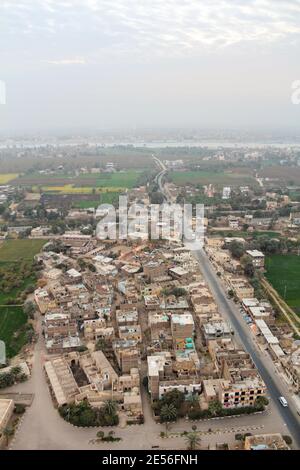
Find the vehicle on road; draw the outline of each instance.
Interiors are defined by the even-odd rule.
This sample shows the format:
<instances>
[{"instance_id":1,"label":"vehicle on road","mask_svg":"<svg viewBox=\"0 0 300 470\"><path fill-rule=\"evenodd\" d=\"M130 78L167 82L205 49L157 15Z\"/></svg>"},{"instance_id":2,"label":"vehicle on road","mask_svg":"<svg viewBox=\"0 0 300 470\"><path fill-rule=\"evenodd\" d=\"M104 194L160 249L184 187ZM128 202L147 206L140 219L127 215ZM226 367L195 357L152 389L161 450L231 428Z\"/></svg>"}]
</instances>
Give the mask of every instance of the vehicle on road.
<instances>
[{"instance_id":1,"label":"vehicle on road","mask_svg":"<svg viewBox=\"0 0 300 470\"><path fill-rule=\"evenodd\" d=\"M283 407L288 407L288 403L286 399L284 398L286 397L280 396L279 399L279 401Z\"/></svg>"}]
</instances>

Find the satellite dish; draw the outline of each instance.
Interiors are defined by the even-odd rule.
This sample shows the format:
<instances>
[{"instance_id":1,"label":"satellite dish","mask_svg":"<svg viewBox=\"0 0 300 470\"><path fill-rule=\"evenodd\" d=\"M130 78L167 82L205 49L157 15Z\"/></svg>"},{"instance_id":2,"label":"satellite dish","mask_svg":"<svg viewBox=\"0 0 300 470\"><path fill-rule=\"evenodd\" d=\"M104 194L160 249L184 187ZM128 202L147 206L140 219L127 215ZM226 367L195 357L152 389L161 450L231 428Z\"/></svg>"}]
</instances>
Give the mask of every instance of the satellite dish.
<instances>
[{"instance_id":1,"label":"satellite dish","mask_svg":"<svg viewBox=\"0 0 300 470\"><path fill-rule=\"evenodd\" d=\"M6 346L4 341L0 340L0 364L6 364Z\"/></svg>"}]
</instances>

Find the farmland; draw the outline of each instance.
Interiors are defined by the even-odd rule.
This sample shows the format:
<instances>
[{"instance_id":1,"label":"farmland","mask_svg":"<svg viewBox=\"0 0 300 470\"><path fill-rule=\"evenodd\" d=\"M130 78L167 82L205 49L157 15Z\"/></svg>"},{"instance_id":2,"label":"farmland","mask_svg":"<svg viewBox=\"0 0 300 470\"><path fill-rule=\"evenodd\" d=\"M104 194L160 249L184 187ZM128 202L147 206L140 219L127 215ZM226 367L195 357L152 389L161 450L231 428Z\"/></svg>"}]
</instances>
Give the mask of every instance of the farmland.
<instances>
[{"instance_id":1,"label":"farmland","mask_svg":"<svg viewBox=\"0 0 300 470\"><path fill-rule=\"evenodd\" d=\"M45 243L45 240L5 240L0 247L0 339L5 341L7 350L8 357L11 357L18 353L22 347L27 341L27 330L30 325L27 324L27 317L23 310L21 304L24 298L22 293L30 286L34 286L36 276L32 266L34 254L37 254Z\"/></svg>"},{"instance_id":2,"label":"farmland","mask_svg":"<svg viewBox=\"0 0 300 470\"><path fill-rule=\"evenodd\" d=\"M4 185L13 180L17 178L18 176L18 174L12 173L8 173L6 174L0 174L0 185Z\"/></svg>"},{"instance_id":3,"label":"farmland","mask_svg":"<svg viewBox=\"0 0 300 470\"><path fill-rule=\"evenodd\" d=\"M0 263L7 262L20 262L21 259L28 260L32 260L35 255L40 251L42 247L46 242L45 240L41 240L37 239L33 240L27 239L19 239L15 240L5 240L0 247Z\"/></svg>"},{"instance_id":4,"label":"farmland","mask_svg":"<svg viewBox=\"0 0 300 470\"><path fill-rule=\"evenodd\" d=\"M89 186L76 187L73 185L65 185L63 186L50 186L42 187L42 191L47 193L70 194L100 194L110 192L114 193L115 191L122 192L127 189L123 187L87 187ZM34 192L36 189L34 187Z\"/></svg>"},{"instance_id":5,"label":"farmland","mask_svg":"<svg viewBox=\"0 0 300 470\"><path fill-rule=\"evenodd\" d=\"M230 229L232 230L220 230L216 228L212 228L211 234L226 237L234 237L251 238L256 239L262 237L274 238L278 238L280 237L280 233L279 232L271 231L257 231L249 232L236 230Z\"/></svg>"},{"instance_id":6,"label":"farmland","mask_svg":"<svg viewBox=\"0 0 300 470\"><path fill-rule=\"evenodd\" d=\"M85 209L92 208L96 208L101 204L113 204L118 201L118 197L122 193L118 191L102 191L99 195L99 199L96 199L96 194L95 196L95 200L83 200L75 202L73 205L74 208Z\"/></svg>"},{"instance_id":7,"label":"farmland","mask_svg":"<svg viewBox=\"0 0 300 470\"><path fill-rule=\"evenodd\" d=\"M300 316L300 257L296 255L273 255L266 258L266 276L268 280L278 292L290 307L292 307Z\"/></svg>"},{"instance_id":8,"label":"farmland","mask_svg":"<svg viewBox=\"0 0 300 470\"><path fill-rule=\"evenodd\" d=\"M220 187L225 185L234 186L247 185L255 183L255 180L249 175L244 174L230 173L211 171L189 171L183 172L176 171L169 173L169 175L174 183L180 186L183 186L189 183L192 184L199 184L203 185L212 184Z\"/></svg>"},{"instance_id":9,"label":"farmland","mask_svg":"<svg viewBox=\"0 0 300 470\"><path fill-rule=\"evenodd\" d=\"M22 307L16 306L12 306L8 307L0 307L0 339L4 341L6 345L6 353L8 357L12 357L18 353L22 347L26 342L26 335L25 326L27 322L27 316L23 311Z\"/></svg>"},{"instance_id":10,"label":"farmland","mask_svg":"<svg viewBox=\"0 0 300 470\"><path fill-rule=\"evenodd\" d=\"M259 171L259 177L269 178L276 181L276 184L284 187L288 186L299 185L300 183L300 167L286 166L272 165L274 166L269 166ZM272 184L272 182L269 183Z\"/></svg>"},{"instance_id":11,"label":"farmland","mask_svg":"<svg viewBox=\"0 0 300 470\"><path fill-rule=\"evenodd\" d=\"M130 170L111 173L106 173L94 174L90 173L72 177L73 176L55 175L44 175L34 174L23 176L14 180L12 184L24 186L32 186L34 191L39 191L40 189L45 192L54 192L68 194L76 193L88 194L94 191L101 193L104 188L108 191L122 191L134 187L141 173L140 171Z\"/></svg>"}]
</instances>

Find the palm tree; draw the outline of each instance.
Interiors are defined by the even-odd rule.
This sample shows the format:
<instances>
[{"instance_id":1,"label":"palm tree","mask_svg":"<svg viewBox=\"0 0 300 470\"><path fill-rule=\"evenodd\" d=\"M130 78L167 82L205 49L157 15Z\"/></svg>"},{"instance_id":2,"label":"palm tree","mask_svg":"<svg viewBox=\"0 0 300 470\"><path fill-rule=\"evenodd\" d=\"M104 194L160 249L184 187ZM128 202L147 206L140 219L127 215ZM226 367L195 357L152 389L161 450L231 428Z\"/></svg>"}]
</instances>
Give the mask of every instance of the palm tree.
<instances>
[{"instance_id":1,"label":"palm tree","mask_svg":"<svg viewBox=\"0 0 300 470\"><path fill-rule=\"evenodd\" d=\"M13 429L11 428L6 427L5 429L4 427L3 434L6 438L6 446L8 446L9 440L9 439L14 433Z\"/></svg>"},{"instance_id":2,"label":"palm tree","mask_svg":"<svg viewBox=\"0 0 300 470\"><path fill-rule=\"evenodd\" d=\"M169 428L169 422L171 421L175 421L177 417L177 410L174 404L170 403L171 404L167 404L163 405L160 411L160 417L162 422L165 422L166 426L166 434Z\"/></svg>"},{"instance_id":3,"label":"palm tree","mask_svg":"<svg viewBox=\"0 0 300 470\"><path fill-rule=\"evenodd\" d=\"M186 441L188 446L188 450L194 450L198 447L200 446L201 440L198 436L196 432L191 432L186 435Z\"/></svg>"},{"instance_id":4,"label":"palm tree","mask_svg":"<svg viewBox=\"0 0 300 470\"><path fill-rule=\"evenodd\" d=\"M105 414L106 414L110 416L114 416L116 414L117 408L115 401L111 400L107 400L105 404L104 409Z\"/></svg>"}]
</instances>

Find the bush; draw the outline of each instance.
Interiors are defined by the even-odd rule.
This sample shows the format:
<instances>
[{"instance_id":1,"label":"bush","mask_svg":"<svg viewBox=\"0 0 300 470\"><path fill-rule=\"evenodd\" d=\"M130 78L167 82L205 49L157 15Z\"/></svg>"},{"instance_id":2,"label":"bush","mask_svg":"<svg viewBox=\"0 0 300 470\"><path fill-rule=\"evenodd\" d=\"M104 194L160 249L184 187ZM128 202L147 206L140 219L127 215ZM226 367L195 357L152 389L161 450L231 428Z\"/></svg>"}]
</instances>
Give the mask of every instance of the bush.
<instances>
[{"instance_id":1,"label":"bush","mask_svg":"<svg viewBox=\"0 0 300 470\"><path fill-rule=\"evenodd\" d=\"M292 445L292 441L293 442L291 437L288 435L284 435L282 436L287 445L290 445L288 446Z\"/></svg>"},{"instance_id":2,"label":"bush","mask_svg":"<svg viewBox=\"0 0 300 470\"><path fill-rule=\"evenodd\" d=\"M188 413L188 418L194 421L194 420L204 418L203 414L204 412L198 409L190 409Z\"/></svg>"},{"instance_id":3,"label":"bush","mask_svg":"<svg viewBox=\"0 0 300 470\"><path fill-rule=\"evenodd\" d=\"M22 414L24 413L26 408L25 405L21 404L16 404L14 408L14 412L17 414Z\"/></svg>"},{"instance_id":4,"label":"bush","mask_svg":"<svg viewBox=\"0 0 300 470\"><path fill-rule=\"evenodd\" d=\"M87 401L83 401L78 404L64 405L59 408L59 412L62 418L74 425L79 427L98 426L116 426L119 422L119 418L117 414L112 414L110 415L105 412L104 408L95 408L91 407Z\"/></svg>"},{"instance_id":5,"label":"bush","mask_svg":"<svg viewBox=\"0 0 300 470\"><path fill-rule=\"evenodd\" d=\"M145 376L142 381L142 383L146 390L148 390L148 378L149 377Z\"/></svg>"}]
</instances>

